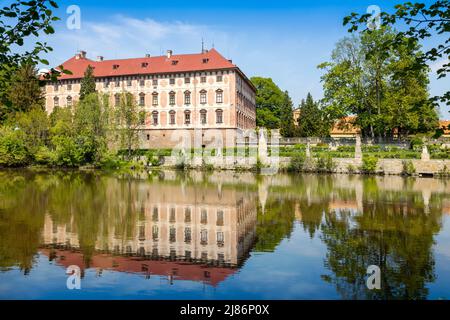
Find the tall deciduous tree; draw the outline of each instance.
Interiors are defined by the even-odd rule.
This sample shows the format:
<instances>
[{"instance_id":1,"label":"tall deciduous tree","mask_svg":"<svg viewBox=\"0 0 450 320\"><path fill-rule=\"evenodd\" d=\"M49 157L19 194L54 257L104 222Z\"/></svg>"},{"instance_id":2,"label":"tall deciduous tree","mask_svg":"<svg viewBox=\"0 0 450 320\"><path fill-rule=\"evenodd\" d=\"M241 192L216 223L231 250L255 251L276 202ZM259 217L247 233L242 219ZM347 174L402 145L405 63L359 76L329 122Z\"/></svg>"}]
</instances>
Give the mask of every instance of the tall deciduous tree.
<instances>
[{"instance_id":1,"label":"tall deciduous tree","mask_svg":"<svg viewBox=\"0 0 450 320\"><path fill-rule=\"evenodd\" d=\"M139 141L139 127L145 123L145 118L146 114L145 111L139 111L136 101L132 94L128 92L123 92L120 97L120 102L115 111L116 127L118 131L120 139L120 144L121 148L127 150L127 158L131 160L132 152L133 150L138 147Z\"/></svg>"},{"instance_id":2,"label":"tall deciduous tree","mask_svg":"<svg viewBox=\"0 0 450 320\"><path fill-rule=\"evenodd\" d=\"M281 110L285 100L285 93L275 84L271 78L253 77L250 79L257 89L256 98L256 118L257 126L272 129L276 129L280 128L280 122Z\"/></svg>"},{"instance_id":3,"label":"tall deciduous tree","mask_svg":"<svg viewBox=\"0 0 450 320\"><path fill-rule=\"evenodd\" d=\"M405 38L409 39L410 43L417 43L426 38L437 38L438 44L430 48L417 58L411 68L421 69L431 61L442 59L443 63L437 70L438 78L444 78L450 71L450 38L445 36L450 30L450 0L439 0L430 4L406 2L395 6L395 13L389 13L383 12L380 14L381 24L385 26L396 26L403 29L403 31L398 32L395 37L389 39L385 39L385 47L393 46L398 47L404 45ZM371 14L364 14L353 13L345 17L343 22L344 26L350 24L349 32L355 32L362 26L367 26L367 24L372 17ZM440 96L434 97L433 100L439 100L449 105L450 103L450 90ZM406 24L407 28L403 28Z\"/></svg>"},{"instance_id":4,"label":"tall deciduous tree","mask_svg":"<svg viewBox=\"0 0 450 320\"><path fill-rule=\"evenodd\" d=\"M26 61L31 61L31 65L39 63L48 65L48 61L42 58L40 54L49 52L53 49L45 43L33 40L31 50L27 51L19 52L15 48L24 46L28 37L31 36L39 37L40 34L53 34L54 30L51 24L60 19L54 16L53 9L58 7L56 2L45 0L23 1L16 0L11 5L0 7L0 104L1 108L0 113L0 120L4 120L4 114L9 112L12 104L7 97L8 88L11 84L11 80L12 76L22 63ZM58 73L53 69L45 77L55 79ZM60 72L71 73L60 66Z\"/></svg>"},{"instance_id":5,"label":"tall deciduous tree","mask_svg":"<svg viewBox=\"0 0 450 320\"><path fill-rule=\"evenodd\" d=\"M96 92L96 88L94 76L94 70L92 66L88 65L87 69L85 70L83 79L81 80L80 95L79 94L80 100L82 100L88 95Z\"/></svg>"},{"instance_id":6,"label":"tall deciduous tree","mask_svg":"<svg viewBox=\"0 0 450 320\"><path fill-rule=\"evenodd\" d=\"M428 79L427 75L428 69L425 65L420 68L411 68L417 57L421 55L420 47L417 43L405 38L402 46L386 46L390 39L396 38L396 33L386 28L381 28L378 30L362 32L359 37L345 38L339 42L332 55L332 62L322 64L318 67L327 71L322 78L324 89L324 102L331 119L336 119L351 114L357 115L356 122L365 136L382 138L391 137L396 133L400 135L433 131L437 124L437 112L433 106L428 100Z\"/></svg>"}]
</instances>

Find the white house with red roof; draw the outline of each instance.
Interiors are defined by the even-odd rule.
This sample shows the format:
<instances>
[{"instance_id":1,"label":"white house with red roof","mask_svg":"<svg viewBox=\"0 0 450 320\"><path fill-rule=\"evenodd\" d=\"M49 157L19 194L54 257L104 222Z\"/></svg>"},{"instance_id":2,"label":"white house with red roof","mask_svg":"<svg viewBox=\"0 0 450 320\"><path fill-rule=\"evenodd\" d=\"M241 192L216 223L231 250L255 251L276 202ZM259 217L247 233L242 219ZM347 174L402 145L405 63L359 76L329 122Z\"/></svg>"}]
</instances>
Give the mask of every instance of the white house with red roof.
<instances>
[{"instance_id":1,"label":"white house with red roof","mask_svg":"<svg viewBox=\"0 0 450 320\"><path fill-rule=\"evenodd\" d=\"M240 68L224 57L215 48L194 54L174 54L170 49L165 56L147 56L140 58L106 60L99 56L95 61L86 57L86 52L81 51L61 65L73 74L61 74L57 82L47 84L45 88L46 102L46 110L50 113L56 106L65 107L74 105L79 97L80 83L85 71L89 65L93 67L97 91L110 95L110 105L119 104L121 92L131 92L136 98L136 102L146 113L145 123L141 127L141 147L154 148L172 147L179 144L179 139L173 139L182 130L193 136L194 129L202 133L196 135L202 137L201 145L208 144L208 140L221 139L225 145L235 145L238 130L253 129L256 125L255 88ZM220 138L216 137L218 133L222 134Z\"/></svg>"}]
</instances>

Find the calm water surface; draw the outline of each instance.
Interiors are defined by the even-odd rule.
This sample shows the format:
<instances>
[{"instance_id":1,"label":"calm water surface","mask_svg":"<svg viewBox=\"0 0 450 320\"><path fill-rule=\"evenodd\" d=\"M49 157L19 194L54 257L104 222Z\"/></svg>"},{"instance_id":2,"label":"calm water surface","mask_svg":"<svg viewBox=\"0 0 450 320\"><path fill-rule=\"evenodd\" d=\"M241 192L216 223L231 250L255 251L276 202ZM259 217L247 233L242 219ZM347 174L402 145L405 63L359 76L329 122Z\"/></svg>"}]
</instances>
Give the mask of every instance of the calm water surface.
<instances>
[{"instance_id":1,"label":"calm water surface","mask_svg":"<svg viewBox=\"0 0 450 320\"><path fill-rule=\"evenodd\" d=\"M249 173L180 173L169 171L134 176L73 172L0 171L0 299L426 299L450 299L450 180L420 178L302 175L255 176ZM381 267L382 290L366 289L366 268L374 264ZM81 290L67 290L66 268L74 264L81 268Z\"/></svg>"}]
</instances>

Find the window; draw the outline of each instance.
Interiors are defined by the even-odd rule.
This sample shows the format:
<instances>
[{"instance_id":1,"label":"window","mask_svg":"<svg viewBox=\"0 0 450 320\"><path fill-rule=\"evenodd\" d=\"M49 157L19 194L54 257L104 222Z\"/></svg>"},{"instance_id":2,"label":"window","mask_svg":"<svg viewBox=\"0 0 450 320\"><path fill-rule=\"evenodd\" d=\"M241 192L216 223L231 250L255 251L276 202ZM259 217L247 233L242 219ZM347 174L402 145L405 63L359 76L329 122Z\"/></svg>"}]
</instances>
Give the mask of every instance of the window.
<instances>
[{"instance_id":1,"label":"window","mask_svg":"<svg viewBox=\"0 0 450 320\"><path fill-rule=\"evenodd\" d=\"M157 106L158 104L158 93L154 92L152 95L152 104L153 106Z\"/></svg>"},{"instance_id":2,"label":"window","mask_svg":"<svg viewBox=\"0 0 450 320\"><path fill-rule=\"evenodd\" d=\"M59 85L57 84L56 83L53 87L55 92L59 90Z\"/></svg>"},{"instance_id":3,"label":"window","mask_svg":"<svg viewBox=\"0 0 450 320\"><path fill-rule=\"evenodd\" d=\"M143 87L145 86L145 80L141 79L140 82L140 86Z\"/></svg>"},{"instance_id":4,"label":"window","mask_svg":"<svg viewBox=\"0 0 450 320\"><path fill-rule=\"evenodd\" d=\"M201 236L201 244L205 244L204 245L208 243L208 233L206 229L202 229L200 234Z\"/></svg>"},{"instance_id":5,"label":"window","mask_svg":"<svg viewBox=\"0 0 450 320\"><path fill-rule=\"evenodd\" d=\"M170 208L170 222L173 223L176 221L175 208Z\"/></svg>"},{"instance_id":6,"label":"window","mask_svg":"<svg viewBox=\"0 0 450 320\"><path fill-rule=\"evenodd\" d=\"M176 240L176 228L174 227L170 227L169 232L170 243L171 242L175 242Z\"/></svg>"},{"instance_id":7,"label":"window","mask_svg":"<svg viewBox=\"0 0 450 320\"><path fill-rule=\"evenodd\" d=\"M152 81L152 85L155 86L159 85L158 84L158 80L157 79L153 79Z\"/></svg>"},{"instance_id":8,"label":"window","mask_svg":"<svg viewBox=\"0 0 450 320\"><path fill-rule=\"evenodd\" d=\"M186 227L185 230L185 241L186 243L190 243L191 241L191 229L190 227Z\"/></svg>"},{"instance_id":9,"label":"window","mask_svg":"<svg viewBox=\"0 0 450 320\"><path fill-rule=\"evenodd\" d=\"M216 225L219 226L223 226L224 222L224 214L222 210L220 210L217 212L217 216Z\"/></svg>"},{"instance_id":10,"label":"window","mask_svg":"<svg viewBox=\"0 0 450 320\"><path fill-rule=\"evenodd\" d=\"M200 80L201 80L201 83L206 83L206 76L202 76Z\"/></svg>"},{"instance_id":11,"label":"window","mask_svg":"<svg viewBox=\"0 0 450 320\"><path fill-rule=\"evenodd\" d=\"M115 87L120 87L120 81L116 80L115 83Z\"/></svg>"},{"instance_id":12,"label":"window","mask_svg":"<svg viewBox=\"0 0 450 320\"><path fill-rule=\"evenodd\" d=\"M127 86L131 87L130 86L132 85L132 81L131 80L127 80Z\"/></svg>"},{"instance_id":13,"label":"window","mask_svg":"<svg viewBox=\"0 0 450 320\"><path fill-rule=\"evenodd\" d=\"M203 109L200 112L200 116L201 124L206 124L207 122L207 111Z\"/></svg>"},{"instance_id":14,"label":"window","mask_svg":"<svg viewBox=\"0 0 450 320\"><path fill-rule=\"evenodd\" d=\"M70 91L72 90L72 84L68 84L67 86L67 90Z\"/></svg>"},{"instance_id":15,"label":"window","mask_svg":"<svg viewBox=\"0 0 450 320\"><path fill-rule=\"evenodd\" d=\"M67 106L72 106L72 101L73 103L72 99L72 98L73 97L69 96L66 98L67 102Z\"/></svg>"},{"instance_id":16,"label":"window","mask_svg":"<svg viewBox=\"0 0 450 320\"><path fill-rule=\"evenodd\" d=\"M169 123L172 125L176 124L175 123L175 113L176 115L175 111L171 110L169 113Z\"/></svg>"},{"instance_id":17,"label":"window","mask_svg":"<svg viewBox=\"0 0 450 320\"><path fill-rule=\"evenodd\" d=\"M223 123L223 111L221 109L217 109L219 110L216 110L216 123Z\"/></svg>"},{"instance_id":18,"label":"window","mask_svg":"<svg viewBox=\"0 0 450 320\"><path fill-rule=\"evenodd\" d=\"M223 78L222 80L222 75L217 75L216 78L216 82L222 82Z\"/></svg>"},{"instance_id":19,"label":"window","mask_svg":"<svg viewBox=\"0 0 450 320\"><path fill-rule=\"evenodd\" d=\"M140 93L139 98L139 105L141 106L145 106L145 95L144 93Z\"/></svg>"},{"instance_id":20,"label":"window","mask_svg":"<svg viewBox=\"0 0 450 320\"><path fill-rule=\"evenodd\" d=\"M190 82L190 78L189 77L185 77L185 81L184 79L185 84L189 84Z\"/></svg>"},{"instance_id":21,"label":"window","mask_svg":"<svg viewBox=\"0 0 450 320\"><path fill-rule=\"evenodd\" d=\"M187 223L191 222L191 209L189 208L185 208L185 223Z\"/></svg>"},{"instance_id":22,"label":"window","mask_svg":"<svg viewBox=\"0 0 450 320\"><path fill-rule=\"evenodd\" d=\"M152 228L152 236L153 240L157 240L158 238L158 232L159 234L158 230L159 232L158 226L154 225Z\"/></svg>"},{"instance_id":23,"label":"window","mask_svg":"<svg viewBox=\"0 0 450 320\"><path fill-rule=\"evenodd\" d=\"M59 98L58 97L54 97L54 107L58 107L59 105Z\"/></svg>"},{"instance_id":24,"label":"window","mask_svg":"<svg viewBox=\"0 0 450 320\"><path fill-rule=\"evenodd\" d=\"M175 92L171 91L169 94L169 105L173 106L174 104L175 106Z\"/></svg>"},{"instance_id":25,"label":"window","mask_svg":"<svg viewBox=\"0 0 450 320\"><path fill-rule=\"evenodd\" d=\"M121 95L117 94L115 96L115 106L119 106L120 102L120 96Z\"/></svg>"},{"instance_id":26,"label":"window","mask_svg":"<svg viewBox=\"0 0 450 320\"><path fill-rule=\"evenodd\" d=\"M202 209L201 212L201 217L200 222L203 224L207 224L207 211L204 209Z\"/></svg>"},{"instance_id":27,"label":"window","mask_svg":"<svg viewBox=\"0 0 450 320\"><path fill-rule=\"evenodd\" d=\"M219 88L216 92L216 103L222 103L223 101L223 91L220 89Z\"/></svg>"},{"instance_id":28,"label":"window","mask_svg":"<svg viewBox=\"0 0 450 320\"><path fill-rule=\"evenodd\" d=\"M190 124L191 122L191 113L188 109L186 112L185 110L185 124Z\"/></svg>"},{"instance_id":29,"label":"window","mask_svg":"<svg viewBox=\"0 0 450 320\"><path fill-rule=\"evenodd\" d=\"M200 90L200 103L202 104L206 104L207 102L207 94L206 90L202 90L201 92Z\"/></svg>"},{"instance_id":30,"label":"window","mask_svg":"<svg viewBox=\"0 0 450 320\"><path fill-rule=\"evenodd\" d=\"M175 83L175 79L174 78L170 78L169 83L171 84L169 85L174 85Z\"/></svg>"},{"instance_id":31,"label":"window","mask_svg":"<svg viewBox=\"0 0 450 320\"><path fill-rule=\"evenodd\" d=\"M191 101L191 95L190 91L185 91L184 95L185 105L190 105Z\"/></svg>"},{"instance_id":32,"label":"window","mask_svg":"<svg viewBox=\"0 0 450 320\"><path fill-rule=\"evenodd\" d=\"M223 245L224 241L224 233L222 232L217 232L217 241L218 245Z\"/></svg>"},{"instance_id":33,"label":"window","mask_svg":"<svg viewBox=\"0 0 450 320\"><path fill-rule=\"evenodd\" d=\"M158 113L157 111L153 111L152 114L152 121L153 125L157 125L158 123Z\"/></svg>"}]
</instances>

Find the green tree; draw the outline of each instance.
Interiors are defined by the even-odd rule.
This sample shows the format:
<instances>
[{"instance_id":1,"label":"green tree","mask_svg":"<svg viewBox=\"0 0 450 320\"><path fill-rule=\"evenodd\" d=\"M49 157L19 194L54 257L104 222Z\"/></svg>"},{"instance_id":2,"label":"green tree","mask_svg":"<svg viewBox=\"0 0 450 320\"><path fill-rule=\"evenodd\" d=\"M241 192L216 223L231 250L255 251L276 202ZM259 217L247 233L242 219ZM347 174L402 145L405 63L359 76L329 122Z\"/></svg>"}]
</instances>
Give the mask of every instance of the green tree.
<instances>
[{"instance_id":1,"label":"green tree","mask_svg":"<svg viewBox=\"0 0 450 320\"><path fill-rule=\"evenodd\" d=\"M283 102L280 109L280 132L282 136L287 137L293 137L295 133L295 130L293 116L293 105L292 100L289 95L287 91L284 92L284 97Z\"/></svg>"},{"instance_id":2,"label":"green tree","mask_svg":"<svg viewBox=\"0 0 450 320\"><path fill-rule=\"evenodd\" d=\"M75 106L74 121L74 128L77 138L78 143L81 145L83 154L83 162L93 164L99 163L107 150L107 142L106 138L107 132L107 125L103 112L107 112L105 107L103 105L104 100L100 96L95 93L88 94Z\"/></svg>"},{"instance_id":3,"label":"green tree","mask_svg":"<svg viewBox=\"0 0 450 320\"><path fill-rule=\"evenodd\" d=\"M118 132L121 148L127 150L127 159L130 160L134 149L138 147L139 141L139 127L144 124L146 115L145 111L139 111L136 101L133 95L128 92L123 92L120 96L120 100L119 104L116 108L115 115L115 126Z\"/></svg>"},{"instance_id":4,"label":"green tree","mask_svg":"<svg viewBox=\"0 0 450 320\"><path fill-rule=\"evenodd\" d=\"M6 92L6 98L11 104L11 108L4 111L9 113L18 112L26 112L34 108L39 108L44 109L44 95L40 85L37 70L31 62L27 61L22 64L18 69L16 69L11 78L11 83Z\"/></svg>"},{"instance_id":5,"label":"green tree","mask_svg":"<svg viewBox=\"0 0 450 320\"><path fill-rule=\"evenodd\" d=\"M96 88L94 74L94 70L92 66L88 65L87 69L85 70L83 79L81 80L80 95L79 97L81 101L82 100L88 95L96 92Z\"/></svg>"},{"instance_id":6,"label":"green tree","mask_svg":"<svg viewBox=\"0 0 450 320\"><path fill-rule=\"evenodd\" d=\"M280 128L280 120L282 108L286 101L285 93L275 84L271 78L253 77L250 79L257 89L256 98L256 120L257 126L272 129L276 129Z\"/></svg>"},{"instance_id":7,"label":"green tree","mask_svg":"<svg viewBox=\"0 0 450 320\"><path fill-rule=\"evenodd\" d=\"M306 99L301 101L300 108L300 115L298 119L298 132L299 136L304 137L322 137L328 135L329 127L322 111L319 107L319 104L313 100L312 95L308 92Z\"/></svg>"},{"instance_id":8,"label":"green tree","mask_svg":"<svg viewBox=\"0 0 450 320\"><path fill-rule=\"evenodd\" d=\"M382 12L380 15L382 26L396 26L405 30L397 33L396 37L390 39L386 39L384 46L388 47L392 46L396 47L404 45L405 38L409 39L410 43L418 43L424 39L433 37L438 40L438 45L432 47L415 59L414 64L410 68L422 69L431 61L435 61L438 59L444 59L444 63L437 69L438 78L444 78L450 70L450 63L448 62L450 57L450 38L441 36L449 32L450 28L450 1L446 0L439 0L430 4L406 2L402 4L395 5L395 12L391 13ZM371 14L364 14L353 13L345 17L343 21L344 26L350 24L349 32L354 32L358 30L360 26L366 26L371 18ZM443 95L433 98L434 101L439 100L450 105L450 91L446 91Z\"/></svg>"},{"instance_id":9,"label":"green tree","mask_svg":"<svg viewBox=\"0 0 450 320\"><path fill-rule=\"evenodd\" d=\"M324 89L324 99L327 115L334 120L347 115L353 114L357 116L355 123L360 127L364 136L386 138L398 133L398 137L409 134L434 131L437 124L437 112L428 100L428 67L416 68L411 68L417 57L421 56L420 45L405 38L402 46L387 46L388 40L396 37L396 33L385 27L378 30L361 32L358 37L345 38L339 42L332 54L332 62L322 64L318 67L327 71L322 78Z\"/></svg>"},{"instance_id":10,"label":"green tree","mask_svg":"<svg viewBox=\"0 0 450 320\"><path fill-rule=\"evenodd\" d=\"M54 21L59 20L54 14L52 9L58 7L54 1L43 0L23 1L18 0L7 6L0 7L0 108L0 120L2 120L12 107L12 103L8 98L6 94L10 85L12 84L12 76L23 62L27 62L33 65L39 63L48 65L48 62L40 57L42 53L47 53L53 49L46 44L34 39L30 40L31 49L20 53L15 49L18 47L23 47L30 36L39 37L40 34L53 34L54 30L51 25ZM55 79L58 73L53 70L46 77ZM59 71L70 73L62 68Z\"/></svg>"}]
</instances>

